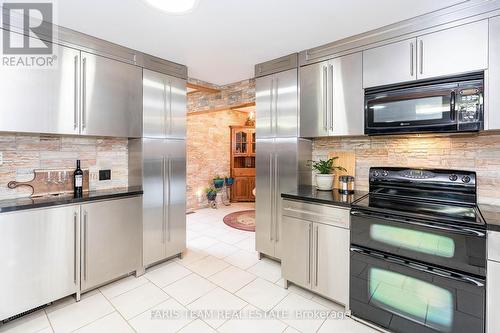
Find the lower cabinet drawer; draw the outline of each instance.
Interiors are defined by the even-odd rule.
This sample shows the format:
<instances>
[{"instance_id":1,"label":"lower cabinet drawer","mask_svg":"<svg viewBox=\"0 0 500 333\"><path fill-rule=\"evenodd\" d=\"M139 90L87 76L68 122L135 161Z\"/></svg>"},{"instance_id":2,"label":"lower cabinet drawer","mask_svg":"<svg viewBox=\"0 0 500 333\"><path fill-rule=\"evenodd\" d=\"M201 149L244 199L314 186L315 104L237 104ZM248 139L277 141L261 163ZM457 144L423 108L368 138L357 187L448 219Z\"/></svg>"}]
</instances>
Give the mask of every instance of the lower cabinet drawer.
<instances>
[{"instance_id":1,"label":"lower cabinet drawer","mask_svg":"<svg viewBox=\"0 0 500 333\"><path fill-rule=\"evenodd\" d=\"M345 208L341 208L327 205L310 203L284 199L282 202L282 214L285 216L290 216L314 222L317 222L345 228L350 228L350 210Z\"/></svg>"}]
</instances>

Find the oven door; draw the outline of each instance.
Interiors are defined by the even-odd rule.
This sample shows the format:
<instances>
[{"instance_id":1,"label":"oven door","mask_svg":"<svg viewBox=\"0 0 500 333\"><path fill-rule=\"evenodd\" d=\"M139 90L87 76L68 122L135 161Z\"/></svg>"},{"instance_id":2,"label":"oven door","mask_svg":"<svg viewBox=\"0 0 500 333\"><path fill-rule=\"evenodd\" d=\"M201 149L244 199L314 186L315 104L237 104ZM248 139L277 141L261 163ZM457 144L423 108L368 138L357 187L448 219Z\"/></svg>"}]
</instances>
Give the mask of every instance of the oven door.
<instances>
[{"instance_id":1,"label":"oven door","mask_svg":"<svg viewBox=\"0 0 500 333\"><path fill-rule=\"evenodd\" d=\"M351 246L350 275L350 309L353 316L369 321L394 332L409 333L472 333L484 333L485 307L485 280L426 266L418 263L389 256L369 250Z\"/></svg>"},{"instance_id":2,"label":"oven door","mask_svg":"<svg viewBox=\"0 0 500 333\"><path fill-rule=\"evenodd\" d=\"M437 266L445 267L479 276L486 276L486 234L484 230L468 228L461 226L452 226L415 219L367 211L359 209L351 209L351 244L423 262L431 263Z\"/></svg>"},{"instance_id":3,"label":"oven door","mask_svg":"<svg viewBox=\"0 0 500 333\"><path fill-rule=\"evenodd\" d=\"M435 131L444 132L452 132L458 130L457 113L455 107L457 83L446 83L428 86L412 87L401 89L385 91L373 91L367 90L365 94L365 134L381 134L390 133Z\"/></svg>"}]
</instances>

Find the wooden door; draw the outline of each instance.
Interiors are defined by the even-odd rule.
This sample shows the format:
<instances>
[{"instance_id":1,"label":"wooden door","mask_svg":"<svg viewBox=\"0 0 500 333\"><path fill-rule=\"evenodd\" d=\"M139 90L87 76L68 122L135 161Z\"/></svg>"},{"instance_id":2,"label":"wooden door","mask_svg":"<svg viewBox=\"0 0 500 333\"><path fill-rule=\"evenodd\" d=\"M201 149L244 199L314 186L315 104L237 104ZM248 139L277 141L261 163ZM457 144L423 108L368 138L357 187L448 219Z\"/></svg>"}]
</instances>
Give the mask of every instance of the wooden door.
<instances>
[{"instance_id":1,"label":"wooden door","mask_svg":"<svg viewBox=\"0 0 500 333\"><path fill-rule=\"evenodd\" d=\"M247 177L235 177L234 182L232 190L233 197L233 201L248 201L249 195L249 178Z\"/></svg>"}]
</instances>

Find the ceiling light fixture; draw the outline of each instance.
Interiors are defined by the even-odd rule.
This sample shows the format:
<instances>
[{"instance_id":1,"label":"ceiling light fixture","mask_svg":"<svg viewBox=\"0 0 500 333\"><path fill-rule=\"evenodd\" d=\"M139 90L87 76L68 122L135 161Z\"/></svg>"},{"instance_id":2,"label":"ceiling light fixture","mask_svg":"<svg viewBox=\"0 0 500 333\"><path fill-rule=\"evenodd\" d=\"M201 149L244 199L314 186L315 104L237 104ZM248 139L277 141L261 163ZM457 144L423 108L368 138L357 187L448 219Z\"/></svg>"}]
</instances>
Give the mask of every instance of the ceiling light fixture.
<instances>
[{"instance_id":1,"label":"ceiling light fixture","mask_svg":"<svg viewBox=\"0 0 500 333\"><path fill-rule=\"evenodd\" d=\"M146 3L155 8L163 11L170 14L184 14L188 13L192 11L197 7L199 0L142 0Z\"/></svg>"}]
</instances>

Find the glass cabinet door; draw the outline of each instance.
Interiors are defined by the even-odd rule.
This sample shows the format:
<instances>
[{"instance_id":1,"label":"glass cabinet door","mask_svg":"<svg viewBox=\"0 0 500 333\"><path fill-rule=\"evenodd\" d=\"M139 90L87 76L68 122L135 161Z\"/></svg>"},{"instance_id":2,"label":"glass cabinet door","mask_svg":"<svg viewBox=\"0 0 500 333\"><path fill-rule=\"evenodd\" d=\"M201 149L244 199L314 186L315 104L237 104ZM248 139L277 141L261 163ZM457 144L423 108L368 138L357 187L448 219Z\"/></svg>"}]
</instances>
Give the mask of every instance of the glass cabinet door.
<instances>
[{"instance_id":1,"label":"glass cabinet door","mask_svg":"<svg viewBox=\"0 0 500 333\"><path fill-rule=\"evenodd\" d=\"M235 155L246 155L248 152L248 135L249 134L244 131L237 131L235 134Z\"/></svg>"}]
</instances>

